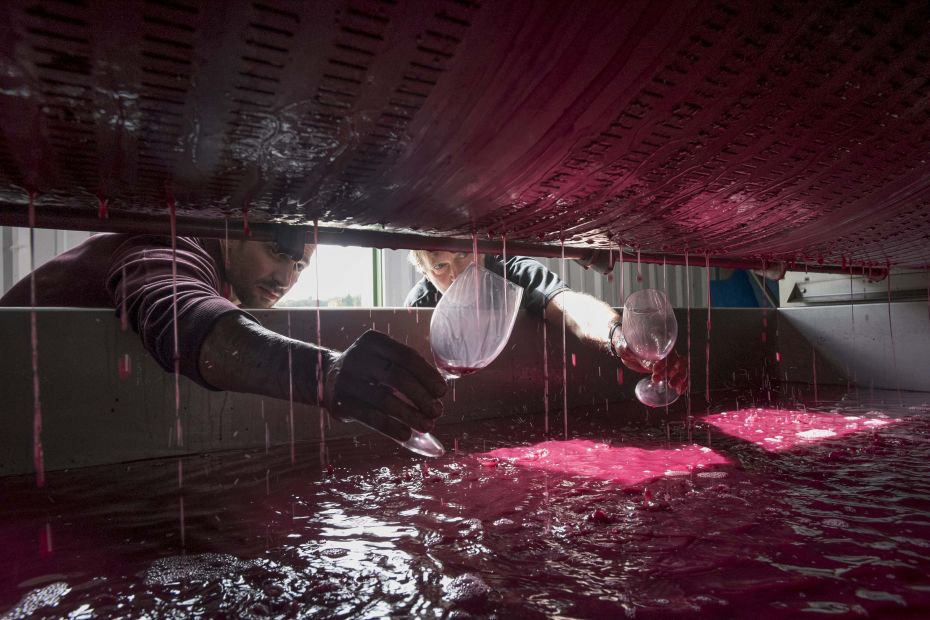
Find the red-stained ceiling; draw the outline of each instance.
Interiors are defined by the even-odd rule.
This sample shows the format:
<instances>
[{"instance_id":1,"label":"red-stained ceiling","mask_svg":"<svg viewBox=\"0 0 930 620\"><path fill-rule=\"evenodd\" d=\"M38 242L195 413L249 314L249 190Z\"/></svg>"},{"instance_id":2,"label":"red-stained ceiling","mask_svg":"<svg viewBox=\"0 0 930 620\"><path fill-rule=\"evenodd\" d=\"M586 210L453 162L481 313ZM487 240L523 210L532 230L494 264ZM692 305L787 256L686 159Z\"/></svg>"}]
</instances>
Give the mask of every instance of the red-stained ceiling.
<instances>
[{"instance_id":1,"label":"red-stained ceiling","mask_svg":"<svg viewBox=\"0 0 930 620\"><path fill-rule=\"evenodd\" d=\"M862 264L930 266L930 5L925 2L574 2L445 0L200 2L181 0L114 1L36 0L5 2L0 11L0 198L6 222L26 209L28 191L36 192L36 209L89 221L98 217L98 197L105 197L113 219L164 216L168 194L177 199L179 214L204 221L248 220L380 228L438 236L505 235L509 241L639 249L645 252Z\"/></svg>"}]
</instances>

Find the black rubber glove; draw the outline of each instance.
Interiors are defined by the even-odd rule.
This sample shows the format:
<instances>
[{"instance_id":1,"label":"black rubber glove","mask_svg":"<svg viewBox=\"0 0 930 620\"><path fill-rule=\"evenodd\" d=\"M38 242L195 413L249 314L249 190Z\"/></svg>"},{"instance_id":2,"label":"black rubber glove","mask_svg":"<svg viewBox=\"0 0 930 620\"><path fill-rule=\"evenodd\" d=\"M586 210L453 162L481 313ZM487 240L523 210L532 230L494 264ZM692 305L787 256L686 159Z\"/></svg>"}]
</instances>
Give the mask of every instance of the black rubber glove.
<instances>
[{"instance_id":1,"label":"black rubber glove","mask_svg":"<svg viewBox=\"0 0 930 620\"><path fill-rule=\"evenodd\" d=\"M343 421L354 420L402 442L410 438L410 427L422 432L430 432L434 427L435 421L442 413L441 399L448 387L439 372L416 351L380 332L370 330L365 333L327 366L324 388L324 406L334 415Z\"/></svg>"}]
</instances>

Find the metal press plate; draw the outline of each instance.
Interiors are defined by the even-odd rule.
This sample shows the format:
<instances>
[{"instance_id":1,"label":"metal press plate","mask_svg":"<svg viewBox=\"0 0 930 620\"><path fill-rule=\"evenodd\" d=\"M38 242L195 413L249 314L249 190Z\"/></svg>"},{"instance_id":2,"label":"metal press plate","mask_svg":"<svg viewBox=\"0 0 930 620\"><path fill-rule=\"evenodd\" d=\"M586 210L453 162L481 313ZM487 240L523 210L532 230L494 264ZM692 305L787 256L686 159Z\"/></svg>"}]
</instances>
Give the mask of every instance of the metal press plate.
<instances>
[{"instance_id":1,"label":"metal press plate","mask_svg":"<svg viewBox=\"0 0 930 620\"><path fill-rule=\"evenodd\" d=\"M175 199L180 215L205 221L312 223L448 236L469 235L585 247L628 246L642 251L817 263L922 266L930 265L930 5L924 2L574 2L445 0L244 2L31 0L5 2L0 9L0 200L6 220L26 210L30 191L37 211L67 220L97 218L102 198L112 219L167 217L166 204Z\"/></svg>"}]
</instances>

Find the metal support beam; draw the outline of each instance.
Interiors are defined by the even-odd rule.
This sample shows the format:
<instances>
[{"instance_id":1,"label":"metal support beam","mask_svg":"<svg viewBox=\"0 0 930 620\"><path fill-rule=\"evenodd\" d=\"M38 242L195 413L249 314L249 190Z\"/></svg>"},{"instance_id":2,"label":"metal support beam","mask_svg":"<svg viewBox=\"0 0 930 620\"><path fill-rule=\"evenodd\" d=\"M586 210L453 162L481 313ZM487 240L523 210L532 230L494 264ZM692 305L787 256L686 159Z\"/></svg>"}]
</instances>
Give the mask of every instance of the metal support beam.
<instances>
[{"instance_id":1,"label":"metal support beam","mask_svg":"<svg viewBox=\"0 0 930 620\"><path fill-rule=\"evenodd\" d=\"M42 207L35 210L35 226L39 228L166 235L170 234L169 217L110 211L107 218L101 219L71 208ZM472 251L474 246L471 238L426 235L375 229L328 227L322 226L317 229L317 238L320 244L395 249L422 249L436 251ZM178 216L176 220L178 234L183 236L244 239L243 220L206 219ZM609 273L619 258L619 251L565 245L564 258L578 260L602 273ZM507 254L556 258L563 256L561 244L532 243L507 241ZM624 261L652 264L686 265L683 255L643 253L638 257L636 252L624 248ZM0 225L28 227L28 214L21 205L0 202ZM759 269L763 263L742 259L718 256L709 258L711 267L736 269ZM287 224L249 222L250 240L272 241L276 229ZM499 239L478 239L477 248L480 253L499 253L503 244ZM805 265L807 271L818 273L841 273L845 271L840 265ZM314 232L313 226L298 226L305 230L307 242L312 243ZM690 261L690 266L703 266L703 261L696 261L696 254Z\"/></svg>"}]
</instances>

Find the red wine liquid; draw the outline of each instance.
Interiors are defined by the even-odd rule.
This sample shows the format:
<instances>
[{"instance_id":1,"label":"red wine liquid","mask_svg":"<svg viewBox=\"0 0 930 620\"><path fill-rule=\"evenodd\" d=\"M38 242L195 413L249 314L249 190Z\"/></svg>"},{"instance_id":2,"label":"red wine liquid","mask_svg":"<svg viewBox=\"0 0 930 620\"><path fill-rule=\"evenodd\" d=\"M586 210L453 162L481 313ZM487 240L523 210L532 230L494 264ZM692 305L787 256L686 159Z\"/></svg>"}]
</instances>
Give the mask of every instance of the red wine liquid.
<instances>
[{"instance_id":1,"label":"red wine liquid","mask_svg":"<svg viewBox=\"0 0 930 620\"><path fill-rule=\"evenodd\" d=\"M437 366L442 372L455 378L459 378L468 375L476 373L480 368L456 366L449 365L441 363L437 363Z\"/></svg>"}]
</instances>

